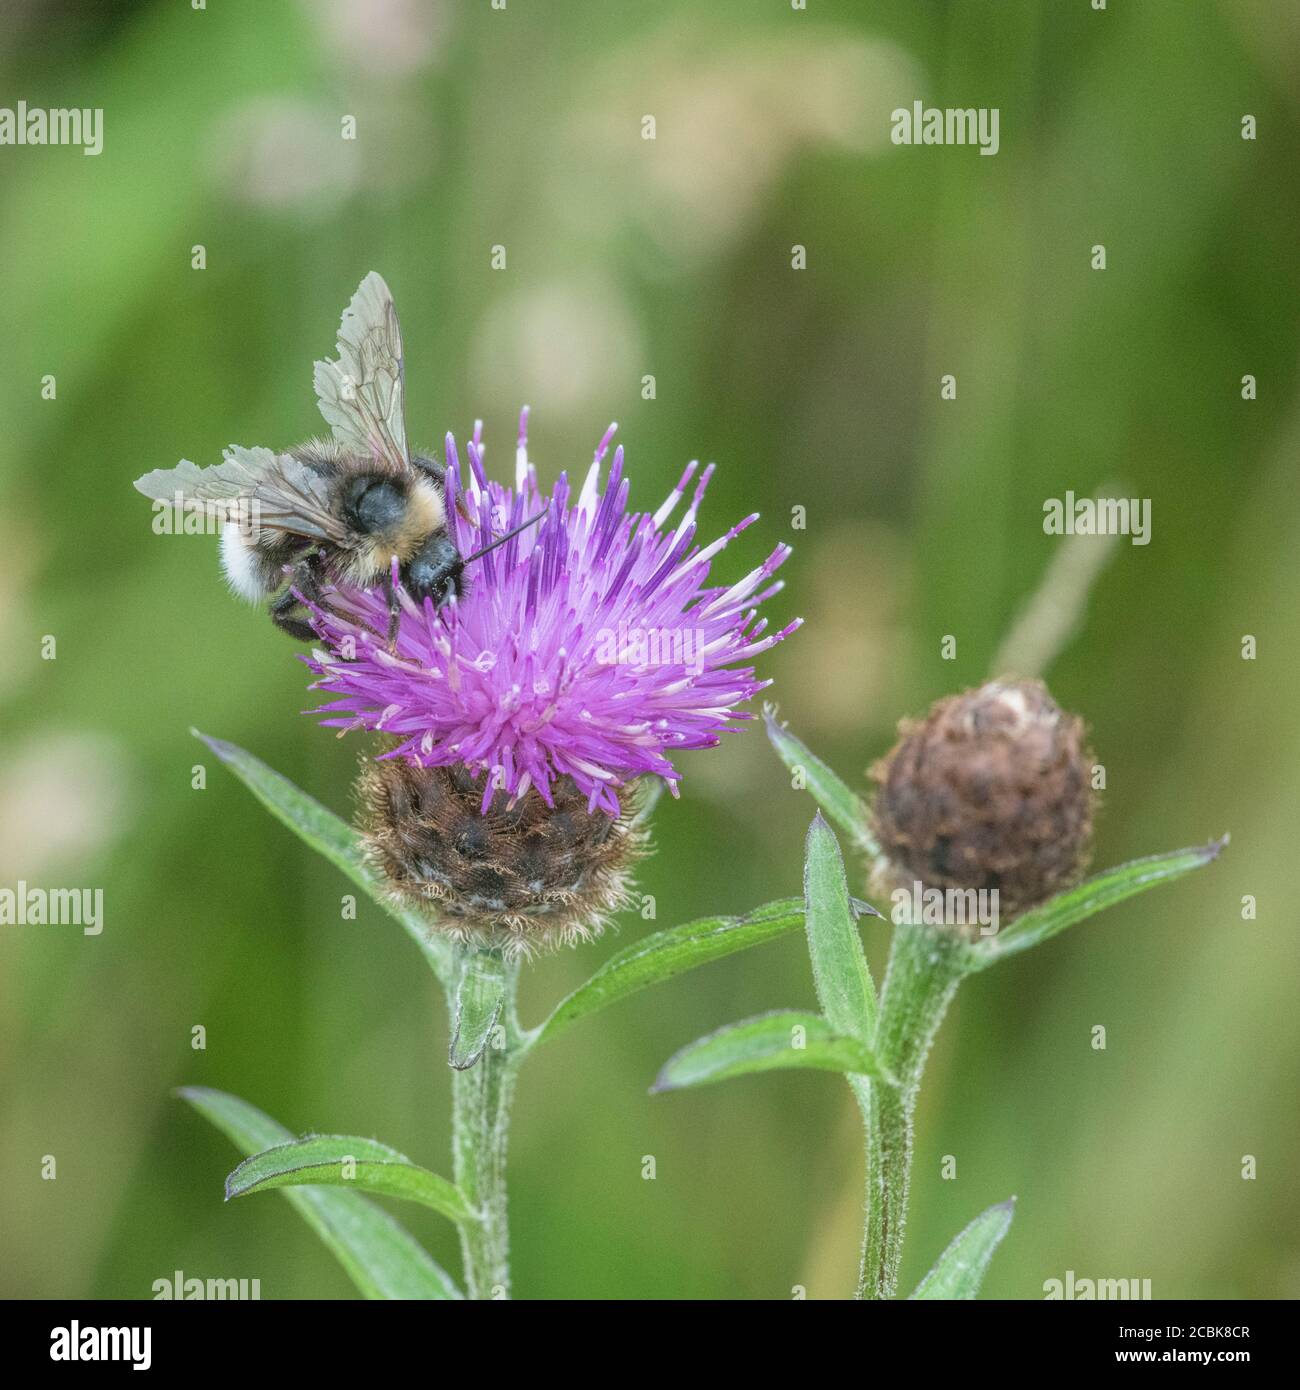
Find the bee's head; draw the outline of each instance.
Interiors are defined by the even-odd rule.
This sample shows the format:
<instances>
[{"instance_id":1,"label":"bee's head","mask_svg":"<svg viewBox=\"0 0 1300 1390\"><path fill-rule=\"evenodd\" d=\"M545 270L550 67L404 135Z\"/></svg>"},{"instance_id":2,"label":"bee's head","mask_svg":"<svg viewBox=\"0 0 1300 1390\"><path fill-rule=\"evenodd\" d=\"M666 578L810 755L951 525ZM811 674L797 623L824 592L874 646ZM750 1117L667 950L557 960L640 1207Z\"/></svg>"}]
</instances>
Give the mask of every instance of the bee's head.
<instances>
[{"instance_id":1,"label":"bee's head","mask_svg":"<svg viewBox=\"0 0 1300 1390\"><path fill-rule=\"evenodd\" d=\"M439 531L430 535L402 568L403 585L418 604L426 597L431 597L436 606L440 607L463 594L463 561L455 545L445 531Z\"/></svg>"}]
</instances>

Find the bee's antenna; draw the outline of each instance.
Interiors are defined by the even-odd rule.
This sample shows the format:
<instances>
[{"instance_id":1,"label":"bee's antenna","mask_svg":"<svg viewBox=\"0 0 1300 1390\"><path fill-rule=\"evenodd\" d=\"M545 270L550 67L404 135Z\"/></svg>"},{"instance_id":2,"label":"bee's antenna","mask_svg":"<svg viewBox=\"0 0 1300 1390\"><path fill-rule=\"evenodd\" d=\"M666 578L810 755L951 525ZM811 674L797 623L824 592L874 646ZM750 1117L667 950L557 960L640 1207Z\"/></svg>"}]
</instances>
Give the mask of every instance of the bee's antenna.
<instances>
[{"instance_id":1,"label":"bee's antenna","mask_svg":"<svg viewBox=\"0 0 1300 1390\"><path fill-rule=\"evenodd\" d=\"M463 564L467 565L483 556L541 520L545 517L546 513L544 510L505 534L498 537L489 544L463 560Z\"/></svg>"}]
</instances>

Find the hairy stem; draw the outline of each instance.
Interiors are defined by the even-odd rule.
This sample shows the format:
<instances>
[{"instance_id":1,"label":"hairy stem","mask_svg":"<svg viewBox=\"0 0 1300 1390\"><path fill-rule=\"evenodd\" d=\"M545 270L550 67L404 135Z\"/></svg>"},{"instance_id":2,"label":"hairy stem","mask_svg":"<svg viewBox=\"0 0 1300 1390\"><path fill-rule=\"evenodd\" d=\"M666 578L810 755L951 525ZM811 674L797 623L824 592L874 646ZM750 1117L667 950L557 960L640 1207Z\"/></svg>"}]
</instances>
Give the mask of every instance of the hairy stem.
<instances>
[{"instance_id":1,"label":"hairy stem","mask_svg":"<svg viewBox=\"0 0 1300 1390\"><path fill-rule=\"evenodd\" d=\"M460 1226L465 1282L471 1299L504 1299L510 1297L510 1281L506 1162L511 1102L518 1070L526 1049L517 1024L515 1005L518 968L510 964L504 971L505 994L498 1022L486 1047L470 1067L452 1072L453 1166L455 1181L482 1220Z\"/></svg>"},{"instance_id":2,"label":"hairy stem","mask_svg":"<svg viewBox=\"0 0 1300 1390\"><path fill-rule=\"evenodd\" d=\"M914 1111L923 1068L936 1032L963 975L969 968L969 948L959 937L924 926L900 924L895 928L883 990L875 1043L877 1055L898 1081L897 1087L857 1077L853 1085L866 1127L867 1174L866 1215L858 1298L889 1299L896 1294L910 1178Z\"/></svg>"}]
</instances>

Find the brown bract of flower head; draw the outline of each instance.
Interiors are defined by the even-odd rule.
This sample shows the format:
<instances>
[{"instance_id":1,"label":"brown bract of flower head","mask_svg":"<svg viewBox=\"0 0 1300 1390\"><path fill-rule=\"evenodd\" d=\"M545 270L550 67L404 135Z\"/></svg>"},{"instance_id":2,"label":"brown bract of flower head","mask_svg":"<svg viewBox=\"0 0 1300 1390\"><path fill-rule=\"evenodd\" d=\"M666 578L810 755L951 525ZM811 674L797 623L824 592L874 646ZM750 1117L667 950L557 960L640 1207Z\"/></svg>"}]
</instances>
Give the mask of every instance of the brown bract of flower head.
<instances>
[{"instance_id":1,"label":"brown bract of flower head","mask_svg":"<svg viewBox=\"0 0 1300 1390\"><path fill-rule=\"evenodd\" d=\"M877 788L872 815L874 831L887 862L878 867L876 887L882 891L919 881L925 888L997 890L1002 924L1075 882L1086 867L1093 822L1092 755L1087 748L1082 720L1061 710L1041 681L1007 678L937 701L923 720L900 723L898 744L870 770Z\"/></svg>"},{"instance_id":2,"label":"brown bract of flower head","mask_svg":"<svg viewBox=\"0 0 1300 1390\"><path fill-rule=\"evenodd\" d=\"M638 795L626 797L620 815L588 811L586 795L567 777L557 778L552 787L553 805L548 806L535 787L516 797L499 790L483 814L483 784L461 766L417 768L403 757L364 761L357 788L362 833L370 859L396 898L421 908L432 926L465 943L501 948L509 956L525 956L598 936L609 916L628 902L632 866L646 851L646 833L636 822Z\"/></svg>"}]
</instances>

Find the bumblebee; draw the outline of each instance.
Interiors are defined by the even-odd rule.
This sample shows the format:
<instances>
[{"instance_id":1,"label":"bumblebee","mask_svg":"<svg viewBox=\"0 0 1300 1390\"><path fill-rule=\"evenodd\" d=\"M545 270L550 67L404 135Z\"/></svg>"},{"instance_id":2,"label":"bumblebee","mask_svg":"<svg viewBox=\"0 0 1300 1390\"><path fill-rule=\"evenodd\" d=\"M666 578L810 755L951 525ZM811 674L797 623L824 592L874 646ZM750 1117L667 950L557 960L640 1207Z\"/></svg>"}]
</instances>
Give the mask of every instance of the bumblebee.
<instances>
[{"instance_id":1,"label":"bumblebee","mask_svg":"<svg viewBox=\"0 0 1300 1390\"><path fill-rule=\"evenodd\" d=\"M253 603L269 599L271 621L300 641L315 640L302 600L320 604L326 583L368 588L383 584L389 602L389 648L395 645L401 607L392 575L418 603L429 597L440 608L465 594L464 566L509 537L504 535L468 559L461 556L448 530L445 478L431 459L410 452L405 423L403 350L399 324L391 293L380 275L366 275L342 317L337 344L338 359L315 362L314 383L320 409L333 434L283 451L232 446L223 452L224 463L203 469L184 459L176 468L155 470L136 480L135 487L148 497L189 506L219 506L228 517L221 534L221 561L232 591Z\"/></svg>"}]
</instances>

